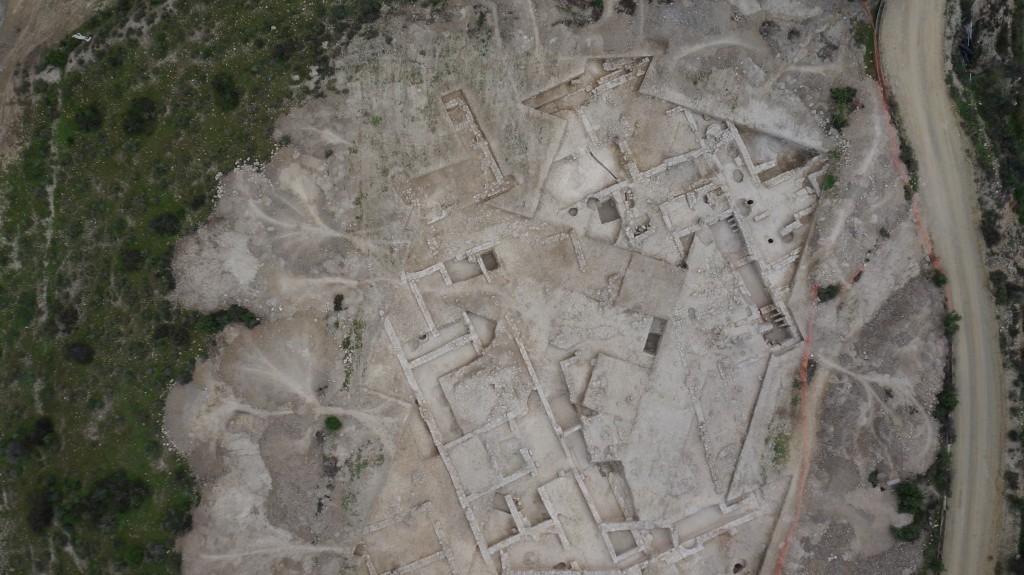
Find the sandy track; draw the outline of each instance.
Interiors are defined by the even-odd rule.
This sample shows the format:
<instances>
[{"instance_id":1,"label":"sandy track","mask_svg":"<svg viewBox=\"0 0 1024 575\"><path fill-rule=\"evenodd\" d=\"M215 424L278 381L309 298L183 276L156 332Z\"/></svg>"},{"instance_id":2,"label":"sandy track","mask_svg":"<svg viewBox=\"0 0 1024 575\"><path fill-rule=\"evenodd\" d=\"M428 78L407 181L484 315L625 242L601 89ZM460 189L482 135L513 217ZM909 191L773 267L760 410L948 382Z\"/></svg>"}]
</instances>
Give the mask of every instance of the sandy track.
<instances>
[{"instance_id":1,"label":"sandy track","mask_svg":"<svg viewBox=\"0 0 1024 575\"><path fill-rule=\"evenodd\" d=\"M963 136L945 84L945 0L900 0L886 3L880 38L885 75L902 113L908 135L920 164L920 189L925 221L950 281L951 305L965 316L954 342L955 376L961 401L954 417L958 438L953 447L954 482L946 523L944 559L948 571L955 574L992 573L996 559L1001 516L1002 481L999 473L1004 439L1002 372L994 305L988 287L979 224L973 166L965 151L967 143Z\"/></svg>"}]
</instances>

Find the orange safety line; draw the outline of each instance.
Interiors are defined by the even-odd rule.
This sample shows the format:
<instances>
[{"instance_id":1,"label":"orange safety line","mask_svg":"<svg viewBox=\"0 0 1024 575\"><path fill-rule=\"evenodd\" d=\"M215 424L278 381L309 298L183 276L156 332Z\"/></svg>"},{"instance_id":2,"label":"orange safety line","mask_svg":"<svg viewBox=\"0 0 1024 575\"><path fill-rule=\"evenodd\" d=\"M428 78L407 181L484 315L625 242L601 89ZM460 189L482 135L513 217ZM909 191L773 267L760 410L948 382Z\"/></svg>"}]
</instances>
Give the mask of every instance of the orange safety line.
<instances>
[{"instance_id":1,"label":"orange safety line","mask_svg":"<svg viewBox=\"0 0 1024 575\"><path fill-rule=\"evenodd\" d=\"M861 0L866 14L868 22L873 27L874 57L874 62L877 80L876 84L878 88L886 121L886 131L889 138L890 153L894 168L901 180L905 184L909 183L910 179L899 157L899 138L893 125L891 111L888 100L880 58L880 46L878 38L878 31L874 24L873 16L866 0Z\"/></svg>"},{"instance_id":2,"label":"orange safety line","mask_svg":"<svg viewBox=\"0 0 1024 575\"><path fill-rule=\"evenodd\" d=\"M808 373L813 332L813 328L819 284L815 282L811 289L811 301L810 312L807 325L807 333L803 358L799 377L802 383L801 388L801 420L803 435L803 440L801 448L802 456L793 519L789 525L778 555L775 568L775 575L781 575L783 570L791 538L797 527L802 509L803 494L809 469L810 455L810 426L808 422L807 401L808 387Z\"/></svg>"},{"instance_id":3,"label":"orange safety line","mask_svg":"<svg viewBox=\"0 0 1024 575\"><path fill-rule=\"evenodd\" d=\"M847 282L847 283L843 288L844 291L850 287L858 280L860 276L863 272L863 265L861 264L857 266L855 271L851 276Z\"/></svg>"},{"instance_id":4,"label":"orange safety line","mask_svg":"<svg viewBox=\"0 0 1024 575\"><path fill-rule=\"evenodd\" d=\"M873 35L875 47L874 54L874 61L879 92L886 117L887 132L890 140L890 152L894 166L898 175L906 186L911 181L899 156L899 138L892 121L891 111L889 106L886 86L880 56L880 45L878 39L878 29L874 25L873 16L866 0L861 0L869 22L873 28ZM919 235L928 255L930 263L937 272L944 273L942 265L935 251L921 214L918 204L918 196L914 194L911 201L912 213L918 228ZM945 291L947 309L952 311L951 291L947 284Z\"/></svg>"},{"instance_id":5,"label":"orange safety line","mask_svg":"<svg viewBox=\"0 0 1024 575\"><path fill-rule=\"evenodd\" d=\"M807 379L814 319L819 285L815 283L812 287L811 309L808 321L805 350L800 373L801 385L801 421L803 439L800 470L793 518L789 525L776 560L774 575L782 575L791 539L798 525L803 503L803 494L809 469L810 455L810 427L808 423L807 404L808 383ZM893 125L881 63L877 28L874 24L873 16L866 0L861 0L869 23L873 27L874 51L874 62L878 88L885 117L891 157L896 173L904 184L909 184L910 179L899 157L899 138ZM942 272L943 268L935 252L918 206L918 198L915 193L911 202L911 210L923 244L928 254L930 262L936 271ZM852 284L864 270L859 266L847 284ZM950 289L947 284L946 291L947 308L952 310Z\"/></svg>"}]
</instances>

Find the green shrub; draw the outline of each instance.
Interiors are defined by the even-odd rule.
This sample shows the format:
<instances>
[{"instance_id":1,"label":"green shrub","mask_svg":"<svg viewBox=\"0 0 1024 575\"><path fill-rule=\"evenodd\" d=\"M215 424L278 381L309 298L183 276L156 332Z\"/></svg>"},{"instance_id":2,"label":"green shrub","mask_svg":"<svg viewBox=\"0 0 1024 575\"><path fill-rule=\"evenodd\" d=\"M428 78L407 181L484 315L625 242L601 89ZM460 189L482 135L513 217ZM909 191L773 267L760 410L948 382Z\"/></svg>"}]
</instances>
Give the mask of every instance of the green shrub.
<instances>
[{"instance_id":1,"label":"green shrub","mask_svg":"<svg viewBox=\"0 0 1024 575\"><path fill-rule=\"evenodd\" d=\"M142 479L131 476L121 468L106 474L91 484L89 488L79 491L72 489L63 498L61 505L61 521L65 524L73 524L80 521L103 530L112 528L117 518L138 508L149 499L151 493L148 484Z\"/></svg>"},{"instance_id":2,"label":"green shrub","mask_svg":"<svg viewBox=\"0 0 1024 575\"><path fill-rule=\"evenodd\" d=\"M958 405L959 401L955 389L945 389L936 396L938 406L949 412L953 411Z\"/></svg>"},{"instance_id":3,"label":"green shrub","mask_svg":"<svg viewBox=\"0 0 1024 575\"><path fill-rule=\"evenodd\" d=\"M158 118L160 114L158 110L156 102L145 96L138 96L131 100L124 117L122 125L126 134L133 136L139 136L150 135L155 131Z\"/></svg>"},{"instance_id":4,"label":"green shrub","mask_svg":"<svg viewBox=\"0 0 1024 575\"><path fill-rule=\"evenodd\" d=\"M35 487L30 493L26 518L27 524L32 533L39 535L45 533L52 524L56 511L55 507L59 500L59 494L56 489L56 484L52 478L48 478L43 484Z\"/></svg>"},{"instance_id":5,"label":"green shrub","mask_svg":"<svg viewBox=\"0 0 1024 575\"><path fill-rule=\"evenodd\" d=\"M126 271L136 271L142 268L146 260L146 256L142 251L135 249L123 249L120 254L120 260L122 265Z\"/></svg>"},{"instance_id":6,"label":"green shrub","mask_svg":"<svg viewBox=\"0 0 1024 575\"><path fill-rule=\"evenodd\" d=\"M854 103L856 97L857 91L855 88L849 87L840 87L838 88L831 88L830 93L831 99L838 105L848 106Z\"/></svg>"},{"instance_id":7,"label":"green shrub","mask_svg":"<svg viewBox=\"0 0 1024 575\"><path fill-rule=\"evenodd\" d=\"M935 461L929 469L927 474L932 485L938 493L946 496L951 495L952 477L952 453L943 445L937 455Z\"/></svg>"},{"instance_id":8,"label":"green shrub","mask_svg":"<svg viewBox=\"0 0 1024 575\"><path fill-rule=\"evenodd\" d=\"M58 68L64 68L74 47L70 39L65 39L57 46L48 50L44 56L43 63L46 66L52 66Z\"/></svg>"},{"instance_id":9,"label":"green shrub","mask_svg":"<svg viewBox=\"0 0 1024 575\"><path fill-rule=\"evenodd\" d=\"M897 498L897 510L901 513L918 514L923 510L924 502L924 495L919 486L913 481L907 480L898 484L895 490Z\"/></svg>"},{"instance_id":10,"label":"green shrub","mask_svg":"<svg viewBox=\"0 0 1024 575\"><path fill-rule=\"evenodd\" d=\"M324 427L329 431L334 432L339 431L342 427L342 422L337 416L332 415L325 418L324 423Z\"/></svg>"},{"instance_id":11,"label":"green shrub","mask_svg":"<svg viewBox=\"0 0 1024 575\"><path fill-rule=\"evenodd\" d=\"M830 95L835 105L832 114L832 124L837 130L842 131L849 123L849 115L853 111L857 90L851 87L831 88Z\"/></svg>"},{"instance_id":12,"label":"green shrub","mask_svg":"<svg viewBox=\"0 0 1024 575\"><path fill-rule=\"evenodd\" d=\"M780 432L773 437L772 442L772 459L773 463L780 465L786 462L789 458L790 438L788 434Z\"/></svg>"},{"instance_id":13,"label":"green shrub","mask_svg":"<svg viewBox=\"0 0 1024 575\"><path fill-rule=\"evenodd\" d=\"M830 173L825 175L822 184L822 190L825 191L832 189L836 185L838 181L836 176Z\"/></svg>"},{"instance_id":14,"label":"green shrub","mask_svg":"<svg viewBox=\"0 0 1024 575\"><path fill-rule=\"evenodd\" d=\"M912 523L900 528L893 527L891 528L893 536L900 541L911 542L916 541L920 538L922 527L917 521L912 522Z\"/></svg>"},{"instance_id":15,"label":"green shrub","mask_svg":"<svg viewBox=\"0 0 1024 575\"><path fill-rule=\"evenodd\" d=\"M35 318L38 312L38 308L35 291L26 291L18 295L15 303L14 312L14 320L12 323L15 328L20 330L28 326Z\"/></svg>"},{"instance_id":16,"label":"green shrub","mask_svg":"<svg viewBox=\"0 0 1024 575\"><path fill-rule=\"evenodd\" d=\"M875 49L873 28L869 22L863 21L858 21L853 28L854 39L866 49L863 58L865 70L871 77L876 79L877 72L875 67L874 56Z\"/></svg>"},{"instance_id":17,"label":"green shrub","mask_svg":"<svg viewBox=\"0 0 1024 575\"><path fill-rule=\"evenodd\" d=\"M962 317L957 311L952 311L945 314L943 318L943 324L946 335L951 337L959 331Z\"/></svg>"},{"instance_id":18,"label":"green shrub","mask_svg":"<svg viewBox=\"0 0 1024 575\"><path fill-rule=\"evenodd\" d=\"M831 121L832 126L841 132L846 127L849 125L848 113L838 109L832 112Z\"/></svg>"},{"instance_id":19,"label":"green shrub","mask_svg":"<svg viewBox=\"0 0 1024 575\"><path fill-rule=\"evenodd\" d=\"M819 289L817 296L819 302L826 302L832 300L840 294L841 290L841 286L838 284L832 284Z\"/></svg>"},{"instance_id":20,"label":"green shrub","mask_svg":"<svg viewBox=\"0 0 1024 575\"><path fill-rule=\"evenodd\" d=\"M92 363L95 357L95 352L92 346L86 342L78 341L69 344L64 351L67 358L75 363L82 365L86 365Z\"/></svg>"},{"instance_id":21,"label":"green shrub","mask_svg":"<svg viewBox=\"0 0 1024 575\"><path fill-rule=\"evenodd\" d=\"M81 107L74 112L73 121L78 130L85 132L93 132L100 129L104 122L104 115L102 110L97 103L93 102Z\"/></svg>"},{"instance_id":22,"label":"green shrub","mask_svg":"<svg viewBox=\"0 0 1024 575\"><path fill-rule=\"evenodd\" d=\"M172 212L166 212L157 216L151 220L150 225L152 230L160 234L170 236L175 236L180 232L181 222L180 217L176 214Z\"/></svg>"},{"instance_id":23,"label":"green shrub","mask_svg":"<svg viewBox=\"0 0 1024 575\"><path fill-rule=\"evenodd\" d=\"M228 309L201 316L197 323L198 328L202 331L211 334L217 333L224 329L227 325L234 323L241 323L247 328L251 329L259 325L260 321L259 317L245 307L232 304Z\"/></svg>"},{"instance_id":24,"label":"green shrub","mask_svg":"<svg viewBox=\"0 0 1024 575\"><path fill-rule=\"evenodd\" d=\"M229 74L224 72L219 72L212 77L211 84L213 90L215 106L223 111L231 111L239 106L241 95L233 77Z\"/></svg>"},{"instance_id":25,"label":"green shrub","mask_svg":"<svg viewBox=\"0 0 1024 575\"><path fill-rule=\"evenodd\" d=\"M23 424L16 429L12 436L2 447L3 460L14 465L18 465L27 461L34 456L40 454L43 448L57 445L58 437L52 419L47 416L38 416L31 425Z\"/></svg>"}]
</instances>

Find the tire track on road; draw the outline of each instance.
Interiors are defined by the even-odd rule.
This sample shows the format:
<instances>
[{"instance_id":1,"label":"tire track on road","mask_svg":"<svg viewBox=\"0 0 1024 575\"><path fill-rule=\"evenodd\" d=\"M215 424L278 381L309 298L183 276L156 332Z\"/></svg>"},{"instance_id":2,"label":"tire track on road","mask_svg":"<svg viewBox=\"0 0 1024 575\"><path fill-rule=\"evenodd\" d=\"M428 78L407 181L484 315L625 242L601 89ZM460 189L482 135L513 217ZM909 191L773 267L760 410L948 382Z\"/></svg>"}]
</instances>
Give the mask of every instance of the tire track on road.
<instances>
[{"instance_id":1,"label":"tire track on road","mask_svg":"<svg viewBox=\"0 0 1024 575\"><path fill-rule=\"evenodd\" d=\"M950 276L949 302L964 315L960 332L954 339L954 377L961 401L953 417L958 438L953 445L953 494L949 501L944 539L944 561L948 572L956 574L992 573L997 559L1002 507L1001 461L1004 450L1004 401L1002 359L998 344L998 327L994 304L987 285L987 272L981 239L973 165L966 152L966 143L946 87L945 0L903 0L886 3L878 45L891 92L900 106L901 119L919 162L921 213L931 234L935 251Z\"/></svg>"}]
</instances>

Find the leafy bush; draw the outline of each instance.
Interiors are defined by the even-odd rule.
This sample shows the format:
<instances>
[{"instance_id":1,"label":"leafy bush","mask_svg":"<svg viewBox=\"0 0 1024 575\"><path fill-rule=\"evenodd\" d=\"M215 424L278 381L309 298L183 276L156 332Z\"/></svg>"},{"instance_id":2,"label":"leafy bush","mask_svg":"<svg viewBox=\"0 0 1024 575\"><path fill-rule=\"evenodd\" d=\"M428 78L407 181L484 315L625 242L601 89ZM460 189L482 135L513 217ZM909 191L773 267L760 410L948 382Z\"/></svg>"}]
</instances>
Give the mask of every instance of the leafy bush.
<instances>
[{"instance_id":1,"label":"leafy bush","mask_svg":"<svg viewBox=\"0 0 1024 575\"><path fill-rule=\"evenodd\" d=\"M825 302L832 300L840 294L841 290L841 286L838 284L831 284L818 290L818 301Z\"/></svg>"},{"instance_id":2,"label":"leafy bush","mask_svg":"<svg viewBox=\"0 0 1024 575\"><path fill-rule=\"evenodd\" d=\"M923 510L924 500L924 495L919 486L915 482L907 480L898 484L895 490L897 498L897 510L901 513L918 514Z\"/></svg>"},{"instance_id":3,"label":"leafy bush","mask_svg":"<svg viewBox=\"0 0 1024 575\"><path fill-rule=\"evenodd\" d=\"M240 323L251 329L259 325L260 321L259 317L243 306L231 305L228 309L208 314L199 319L198 324L199 329L207 333L218 333L231 323Z\"/></svg>"},{"instance_id":4,"label":"leafy bush","mask_svg":"<svg viewBox=\"0 0 1024 575\"><path fill-rule=\"evenodd\" d=\"M13 326L17 329L21 329L28 326L35 318L38 311L35 291L23 291L16 299L14 309Z\"/></svg>"},{"instance_id":5,"label":"leafy bush","mask_svg":"<svg viewBox=\"0 0 1024 575\"><path fill-rule=\"evenodd\" d=\"M77 325L79 318L79 311L73 306L66 307L61 307L57 312L56 317L56 321L63 330L68 331L72 329Z\"/></svg>"},{"instance_id":6,"label":"leafy bush","mask_svg":"<svg viewBox=\"0 0 1024 575\"><path fill-rule=\"evenodd\" d=\"M874 33L871 23L864 21L858 21L853 28L854 39L866 49L863 58L865 70L871 77L876 79L875 56Z\"/></svg>"},{"instance_id":7,"label":"leafy bush","mask_svg":"<svg viewBox=\"0 0 1024 575\"><path fill-rule=\"evenodd\" d=\"M66 347L65 356L70 360L81 365L86 365L92 363L95 357L95 352L92 346L86 342L78 341L70 344Z\"/></svg>"},{"instance_id":8,"label":"leafy bush","mask_svg":"<svg viewBox=\"0 0 1024 575\"><path fill-rule=\"evenodd\" d=\"M191 341L191 334L188 326L176 323L162 323L154 327L153 334L154 341L170 341L179 346L187 346Z\"/></svg>"},{"instance_id":9,"label":"leafy bush","mask_svg":"<svg viewBox=\"0 0 1024 575\"><path fill-rule=\"evenodd\" d=\"M229 74L224 72L220 72L215 74L211 81L214 97L214 103L221 111L231 111L239 106L241 95L233 77Z\"/></svg>"},{"instance_id":10,"label":"leafy bush","mask_svg":"<svg viewBox=\"0 0 1024 575\"><path fill-rule=\"evenodd\" d=\"M137 271L141 269L146 260L145 254L141 251L136 249L125 249L121 251L120 258L122 265L126 271Z\"/></svg>"},{"instance_id":11,"label":"leafy bush","mask_svg":"<svg viewBox=\"0 0 1024 575\"><path fill-rule=\"evenodd\" d=\"M56 490L55 483L52 478L47 480L44 484L37 487L30 494L26 516L27 525L32 532L38 535L46 532L52 524L55 516L55 506L59 498L59 494Z\"/></svg>"},{"instance_id":12,"label":"leafy bush","mask_svg":"<svg viewBox=\"0 0 1024 575\"><path fill-rule=\"evenodd\" d=\"M43 59L44 66L52 66L58 68L64 68L66 65L74 46L69 39L65 39L57 46L48 50Z\"/></svg>"},{"instance_id":13,"label":"leafy bush","mask_svg":"<svg viewBox=\"0 0 1024 575\"><path fill-rule=\"evenodd\" d=\"M838 105L848 106L854 103L856 97L857 91L855 88L849 87L840 87L838 88L831 88L830 93L831 99Z\"/></svg>"},{"instance_id":14,"label":"leafy bush","mask_svg":"<svg viewBox=\"0 0 1024 575\"><path fill-rule=\"evenodd\" d=\"M822 190L825 191L832 189L838 183L837 177L833 174L829 173L824 176L822 184Z\"/></svg>"},{"instance_id":15,"label":"leafy bush","mask_svg":"<svg viewBox=\"0 0 1024 575\"><path fill-rule=\"evenodd\" d=\"M131 99L122 124L125 133L132 136L139 136L150 135L155 131L159 114L156 102L145 96L139 96Z\"/></svg>"},{"instance_id":16,"label":"leafy bush","mask_svg":"<svg viewBox=\"0 0 1024 575\"><path fill-rule=\"evenodd\" d=\"M959 401L955 389L945 389L937 395L937 405L948 412L953 411L957 406Z\"/></svg>"},{"instance_id":17,"label":"leafy bush","mask_svg":"<svg viewBox=\"0 0 1024 575\"><path fill-rule=\"evenodd\" d=\"M335 432L341 429L342 425L341 421L337 416L332 415L325 418L324 422L324 426L328 431Z\"/></svg>"},{"instance_id":18,"label":"leafy bush","mask_svg":"<svg viewBox=\"0 0 1024 575\"><path fill-rule=\"evenodd\" d=\"M841 132L846 127L849 125L849 121L848 112L838 108L833 110L831 117L831 122L832 126Z\"/></svg>"},{"instance_id":19,"label":"leafy bush","mask_svg":"<svg viewBox=\"0 0 1024 575\"><path fill-rule=\"evenodd\" d=\"M778 465L785 463L789 459L790 437L788 434L780 432L773 437L772 442L772 462Z\"/></svg>"},{"instance_id":20,"label":"leafy bush","mask_svg":"<svg viewBox=\"0 0 1024 575\"><path fill-rule=\"evenodd\" d=\"M857 89L850 87L839 87L830 90L830 95L835 105L832 114L832 124L837 130L841 131L848 126L850 113L854 110Z\"/></svg>"},{"instance_id":21,"label":"leafy bush","mask_svg":"<svg viewBox=\"0 0 1024 575\"><path fill-rule=\"evenodd\" d=\"M947 496L951 494L952 478L952 453L943 445L937 455L935 461L928 471L928 476L932 485L938 493Z\"/></svg>"},{"instance_id":22,"label":"leafy bush","mask_svg":"<svg viewBox=\"0 0 1024 575\"><path fill-rule=\"evenodd\" d=\"M180 217L176 214L172 212L165 212L155 217L150 223L151 229L158 233L169 236L176 236L180 231L181 224Z\"/></svg>"},{"instance_id":23,"label":"leafy bush","mask_svg":"<svg viewBox=\"0 0 1024 575\"><path fill-rule=\"evenodd\" d=\"M29 460L42 447L56 445L58 438L52 419L47 416L40 416L35 419L31 425L22 425L17 428L13 435L3 446L3 454L6 462L16 465Z\"/></svg>"},{"instance_id":24,"label":"leafy bush","mask_svg":"<svg viewBox=\"0 0 1024 575\"><path fill-rule=\"evenodd\" d=\"M80 522L105 530L111 529L117 518L138 508L150 497L150 488L144 480L130 476L122 468L106 474L91 484L89 488L76 492L71 488L71 492L66 494L62 501L60 518L62 523L69 524Z\"/></svg>"},{"instance_id":25,"label":"leafy bush","mask_svg":"<svg viewBox=\"0 0 1024 575\"><path fill-rule=\"evenodd\" d=\"M74 112L73 121L76 127L83 132L93 132L99 130L102 126L104 122L104 113L97 103L93 102L81 107Z\"/></svg>"},{"instance_id":26,"label":"leafy bush","mask_svg":"<svg viewBox=\"0 0 1024 575\"><path fill-rule=\"evenodd\" d=\"M959 331L960 327L959 321L963 318L958 312L954 311L945 314L943 318L943 324L946 335L951 337Z\"/></svg>"},{"instance_id":27,"label":"leafy bush","mask_svg":"<svg viewBox=\"0 0 1024 575\"><path fill-rule=\"evenodd\" d=\"M907 525L899 528L893 527L891 529L894 537L901 541L911 542L916 541L920 538L922 527L920 523L915 521Z\"/></svg>"}]
</instances>

